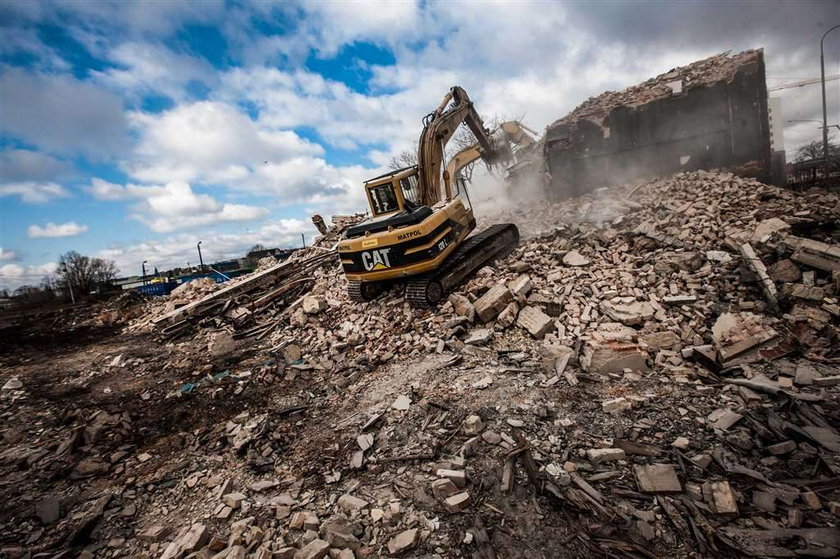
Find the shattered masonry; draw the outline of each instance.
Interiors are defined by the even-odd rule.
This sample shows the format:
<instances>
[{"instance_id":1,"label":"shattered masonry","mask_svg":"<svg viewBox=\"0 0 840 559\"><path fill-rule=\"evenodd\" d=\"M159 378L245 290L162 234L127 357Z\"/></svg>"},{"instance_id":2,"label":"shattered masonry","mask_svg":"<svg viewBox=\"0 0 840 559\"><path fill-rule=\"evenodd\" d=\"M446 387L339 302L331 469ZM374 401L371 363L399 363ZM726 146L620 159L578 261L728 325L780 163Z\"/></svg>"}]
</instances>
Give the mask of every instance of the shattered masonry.
<instances>
[{"instance_id":1,"label":"shattered masonry","mask_svg":"<svg viewBox=\"0 0 840 559\"><path fill-rule=\"evenodd\" d=\"M53 556L70 549L84 557L354 558L387 556L574 557L613 554L666 557L836 555L840 467L839 344L840 253L836 242L840 197L822 192L794 193L728 174L701 170L484 218L516 220L527 237L514 253L469 281L435 312L411 310L396 290L367 305L349 302L337 262L314 246L283 267L266 260L259 271L231 286L194 284L166 298L146 301L128 296L85 314L82 309L9 332L2 352L1 547L8 557ZM763 268L774 285L774 303L755 271ZM58 352L41 353L43 339L54 339Z\"/></svg>"}]
</instances>

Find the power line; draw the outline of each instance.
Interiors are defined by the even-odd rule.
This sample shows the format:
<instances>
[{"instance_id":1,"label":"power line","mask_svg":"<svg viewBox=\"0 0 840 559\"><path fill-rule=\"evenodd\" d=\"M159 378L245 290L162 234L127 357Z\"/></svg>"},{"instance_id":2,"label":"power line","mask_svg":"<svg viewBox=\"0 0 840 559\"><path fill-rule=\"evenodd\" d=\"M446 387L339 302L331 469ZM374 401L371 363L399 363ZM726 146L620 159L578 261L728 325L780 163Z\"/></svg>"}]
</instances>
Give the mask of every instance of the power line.
<instances>
[{"instance_id":1,"label":"power line","mask_svg":"<svg viewBox=\"0 0 840 559\"><path fill-rule=\"evenodd\" d=\"M808 85L816 84L821 82L821 78L810 78L805 80L801 81L784 84L777 85L767 89L768 92L775 91L797 87L802 87ZM835 80L840 79L840 73L835 75L825 77L826 82Z\"/></svg>"}]
</instances>

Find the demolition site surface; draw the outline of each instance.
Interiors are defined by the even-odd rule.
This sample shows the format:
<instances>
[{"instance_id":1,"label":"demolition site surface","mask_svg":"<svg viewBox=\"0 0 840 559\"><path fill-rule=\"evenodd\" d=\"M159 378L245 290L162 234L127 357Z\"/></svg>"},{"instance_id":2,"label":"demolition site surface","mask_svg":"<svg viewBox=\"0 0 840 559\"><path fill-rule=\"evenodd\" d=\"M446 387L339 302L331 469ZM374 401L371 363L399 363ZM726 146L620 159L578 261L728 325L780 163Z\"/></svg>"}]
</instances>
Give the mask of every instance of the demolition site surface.
<instances>
[{"instance_id":1,"label":"demolition site surface","mask_svg":"<svg viewBox=\"0 0 840 559\"><path fill-rule=\"evenodd\" d=\"M480 218L517 223L524 236L516 251L482 270L434 310L411 310L398 287L367 304L349 301L337 256L328 250L353 218L337 219L324 239L284 262L264 261L258 271L223 285L193 281L162 299L128 293L93 306L68 307L30 317L3 330L1 363L0 546L6 557L319 558L404 557L834 557L840 553L840 343L840 228L840 196L820 191L796 193L724 172L695 171L593 191L585 195Z\"/></svg>"}]
</instances>

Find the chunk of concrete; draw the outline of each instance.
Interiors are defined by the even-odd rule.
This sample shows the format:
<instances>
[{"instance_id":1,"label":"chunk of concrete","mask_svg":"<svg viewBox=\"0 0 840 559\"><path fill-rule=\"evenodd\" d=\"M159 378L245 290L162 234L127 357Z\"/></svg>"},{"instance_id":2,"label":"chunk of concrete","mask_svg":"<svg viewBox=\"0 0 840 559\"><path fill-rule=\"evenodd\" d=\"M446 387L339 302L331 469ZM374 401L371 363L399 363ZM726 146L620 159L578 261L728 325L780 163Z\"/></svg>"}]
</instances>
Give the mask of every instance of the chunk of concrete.
<instances>
[{"instance_id":1,"label":"chunk of concrete","mask_svg":"<svg viewBox=\"0 0 840 559\"><path fill-rule=\"evenodd\" d=\"M387 544L389 554L394 555L399 555L413 549L419 541L420 535L419 530L415 529L410 529L399 533L390 539Z\"/></svg>"},{"instance_id":2,"label":"chunk of concrete","mask_svg":"<svg viewBox=\"0 0 840 559\"><path fill-rule=\"evenodd\" d=\"M470 493L465 491L451 496L445 499L444 504L447 510L451 513L455 513L460 512L468 508L472 503Z\"/></svg>"},{"instance_id":3,"label":"chunk of concrete","mask_svg":"<svg viewBox=\"0 0 840 559\"><path fill-rule=\"evenodd\" d=\"M727 481L708 481L703 486L703 491L704 499L711 505L716 513L721 515L738 513L737 501L735 495Z\"/></svg>"},{"instance_id":4,"label":"chunk of concrete","mask_svg":"<svg viewBox=\"0 0 840 559\"><path fill-rule=\"evenodd\" d=\"M518 297L526 297L531 290L533 286L531 279L528 275L521 275L508 284L509 289Z\"/></svg>"},{"instance_id":5,"label":"chunk of concrete","mask_svg":"<svg viewBox=\"0 0 840 559\"><path fill-rule=\"evenodd\" d=\"M608 301L602 301L600 305L601 311L613 320L628 326L640 325L654 317L655 311L653 307L650 303L637 301L630 297L615 297Z\"/></svg>"},{"instance_id":6,"label":"chunk of concrete","mask_svg":"<svg viewBox=\"0 0 840 559\"><path fill-rule=\"evenodd\" d=\"M673 466L669 464L651 464L647 465L634 465L634 472L640 491L650 493L681 492L682 488Z\"/></svg>"},{"instance_id":7,"label":"chunk of concrete","mask_svg":"<svg viewBox=\"0 0 840 559\"><path fill-rule=\"evenodd\" d=\"M222 500L224 504L233 509L237 509L240 508L242 502L246 499L246 495L242 493L236 492L232 492L234 493L229 493L222 496Z\"/></svg>"},{"instance_id":8,"label":"chunk of concrete","mask_svg":"<svg viewBox=\"0 0 840 559\"><path fill-rule=\"evenodd\" d=\"M477 328L470 331L467 337L465 338L464 343L468 345L482 346L487 344L493 337L493 331L488 328Z\"/></svg>"},{"instance_id":9,"label":"chunk of concrete","mask_svg":"<svg viewBox=\"0 0 840 559\"><path fill-rule=\"evenodd\" d=\"M484 426L481 417L473 414L467 417L464 421L463 430L466 435L472 436L480 434L482 431Z\"/></svg>"},{"instance_id":10,"label":"chunk of concrete","mask_svg":"<svg viewBox=\"0 0 840 559\"><path fill-rule=\"evenodd\" d=\"M23 387L23 383L19 379L17 376L11 378L2 386L2 390L18 390Z\"/></svg>"},{"instance_id":11,"label":"chunk of concrete","mask_svg":"<svg viewBox=\"0 0 840 559\"><path fill-rule=\"evenodd\" d=\"M474 303L476 313L483 322L489 322L497 317L513 299L513 294L504 284L496 284L487 292Z\"/></svg>"},{"instance_id":12,"label":"chunk of concrete","mask_svg":"<svg viewBox=\"0 0 840 559\"><path fill-rule=\"evenodd\" d=\"M230 333L226 331L212 333L208 346L208 351L211 356L215 358L223 357L235 351L236 347L236 342Z\"/></svg>"},{"instance_id":13,"label":"chunk of concrete","mask_svg":"<svg viewBox=\"0 0 840 559\"><path fill-rule=\"evenodd\" d=\"M469 322L471 323L475 320L476 311L472 302L465 296L458 293L451 293L448 299L451 304L456 315L468 318Z\"/></svg>"},{"instance_id":14,"label":"chunk of concrete","mask_svg":"<svg viewBox=\"0 0 840 559\"><path fill-rule=\"evenodd\" d=\"M767 268L768 275L775 281L783 283L792 283L800 281L802 277L801 271L797 264L790 259L781 259Z\"/></svg>"},{"instance_id":15,"label":"chunk of concrete","mask_svg":"<svg viewBox=\"0 0 840 559\"><path fill-rule=\"evenodd\" d=\"M322 559L328 555L330 547L330 545L327 541L316 538L295 553L295 559Z\"/></svg>"},{"instance_id":16,"label":"chunk of concrete","mask_svg":"<svg viewBox=\"0 0 840 559\"><path fill-rule=\"evenodd\" d=\"M714 428L725 431L732 427L736 423L742 419L742 415L729 409L722 408L714 411L707 418Z\"/></svg>"},{"instance_id":17,"label":"chunk of concrete","mask_svg":"<svg viewBox=\"0 0 840 559\"><path fill-rule=\"evenodd\" d=\"M615 341L592 339L585 344L581 360L582 367L588 372L602 374L619 373L626 369L631 369L637 371L647 371L648 367L645 353L634 343Z\"/></svg>"},{"instance_id":18,"label":"chunk of concrete","mask_svg":"<svg viewBox=\"0 0 840 559\"><path fill-rule=\"evenodd\" d=\"M750 240L753 243L763 243L770 239L774 234L789 230L791 229L791 226L783 220L775 217L761 221L757 224Z\"/></svg>"},{"instance_id":19,"label":"chunk of concrete","mask_svg":"<svg viewBox=\"0 0 840 559\"><path fill-rule=\"evenodd\" d=\"M520 311L516 320L517 325L528 331L531 336L537 339L541 339L553 328L554 324L551 318L536 307L527 306Z\"/></svg>"},{"instance_id":20,"label":"chunk of concrete","mask_svg":"<svg viewBox=\"0 0 840 559\"><path fill-rule=\"evenodd\" d=\"M436 474L439 478L443 478L448 479L459 488L464 488L466 484L466 475L465 471L461 470L443 469L437 469Z\"/></svg>"},{"instance_id":21,"label":"chunk of concrete","mask_svg":"<svg viewBox=\"0 0 840 559\"><path fill-rule=\"evenodd\" d=\"M411 403L410 397L406 395L400 395L392 404L392 408L397 410L404 411L408 409Z\"/></svg>"},{"instance_id":22,"label":"chunk of concrete","mask_svg":"<svg viewBox=\"0 0 840 559\"><path fill-rule=\"evenodd\" d=\"M367 506L368 506L368 502L360 498L347 494L342 494L337 501L337 505L341 508L349 512L349 511L360 510Z\"/></svg>"},{"instance_id":23,"label":"chunk of concrete","mask_svg":"<svg viewBox=\"0 0 840 559\"><path fill-rule=\"evenodd\" d=\"M673 349L679 347L681 344L681 340L678 334L669 330L639 335L639 341L647 346L652 350L657 351L664 349Z\"/></svg>"},{"instance_id":24,"label":"chunk of concrete","mask_svg":"<svg viewBox=\"0 0 840 559\"><path fill-rule=\"evenodd\" d=\"M498 315L496 323L504 328L507 328L514 324L519 314L520 310L519 305L515 300L507 305L503 311Z\"/></svg>"},{"instance_id":25,"label":"chunk of concrete","mask_svg":"<svg viewBox=\"0 0 840 559\"><path fill-rule=\"evenodd\" d=\"M814 379L820 376L820 375L813 366L805 363L799 363L795 369L794 382L797 386L808 386L813 384Z\"/></svg>"},{"instance_id":26,"label":"chunk of concrete","mask_svg":"<svg viewBox=\"0 0 840 559\"><path fill-rule=\"evenodd\" d=\"M576 250L571 250L565 254L562 260L564 265L574 267L579 267L586 266L590 264L590 260Z\"/></svg>"},{"instance_id":27,"label":"chunk of concrete","mask_svg":"<svg viewBox=\"0 0 840 559\"><path fill-rule=\"evenodd\" d=\"M460 492L460 490L449 478L442 478L444 479L439 479L432 482L432 491L435 497L441 500L444 500L449 497Z\"/></svg>"},{"instance_id":28,"label":"chunk of concrete","mask_svg":"<svg viewBox=\"0 0 840 559\"><path fill-rule=\"evenodd\" d=\"M304 313L312 315L319 314L327 309L327 302L322 296L305 296L302 302L302 306Z\"/></svg>"},{"instance_id":29,"label":"chunk of concrete","mask_svg":"<svg viewBox=\"0 0 840 559\"><path fill-rule=\"evenodd\" d=\"M626 398L620 397L602 402L602 411L612 414L617 414L625 410L628 410L632 408L632 402Z\"/></svg>"},{"instance_id":30,"label":"chunk of concrete","mask_svg":"<svg viewBox=\"0 0 840 559\"><path fill-rule=\"evenodd\" d=\"M619 448L604 448L600 449L589 449L586 451L587 457L592 464L599 464L604 462L613 461L624 460L626 457L625 451Z\"/></svg>"}]
</instances>

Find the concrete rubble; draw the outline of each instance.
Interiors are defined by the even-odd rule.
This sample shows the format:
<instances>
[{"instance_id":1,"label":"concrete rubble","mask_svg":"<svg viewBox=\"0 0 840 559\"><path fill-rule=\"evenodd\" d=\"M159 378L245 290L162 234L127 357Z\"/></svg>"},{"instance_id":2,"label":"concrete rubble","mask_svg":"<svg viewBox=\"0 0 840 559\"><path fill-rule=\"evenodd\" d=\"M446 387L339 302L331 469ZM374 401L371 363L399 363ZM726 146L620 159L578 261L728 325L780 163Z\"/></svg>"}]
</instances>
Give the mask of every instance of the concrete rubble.
<instances>
[{"instance_id":1,"label":"concrete rubble","mask_svg":"<svg viewBox=\"0 0 840 559\"><path fill-rule=\"evenodd\" d=\"M36 338L50 337L62 350L45 355L23 330L0 364L2 418L0 544L3 556L290 558L651 556L664 557L837 555L840 490L840 342L840 271L835 269L840 197L824 192L794 193L724 173L699 171L594 192L590 195L481 218L518 223L524 238L512 254L479 272L434 310L411 310L397 287L369 304L348 301L337 262L321 247L302 252L284 267L259 270L267 284L208 299L226 287L186 287L169 300L118 299L71 322L55 319ZM173 321L156 319L203 299ZM777 301L768 301L768 277Z\"/></svg>"}]
</instances>

